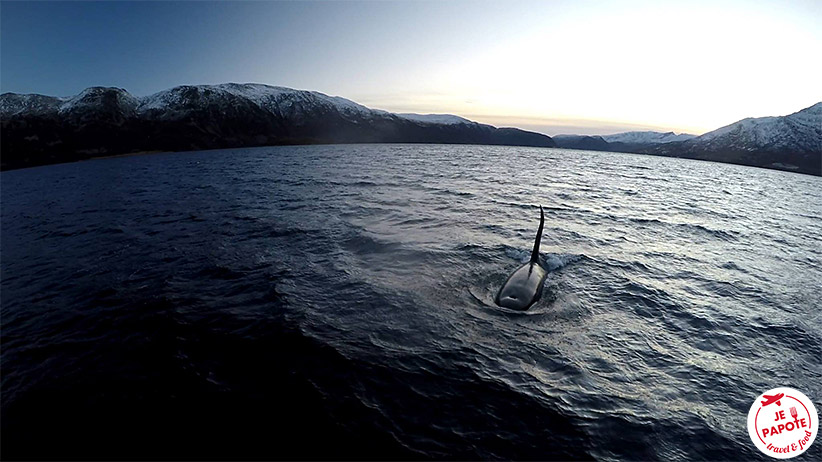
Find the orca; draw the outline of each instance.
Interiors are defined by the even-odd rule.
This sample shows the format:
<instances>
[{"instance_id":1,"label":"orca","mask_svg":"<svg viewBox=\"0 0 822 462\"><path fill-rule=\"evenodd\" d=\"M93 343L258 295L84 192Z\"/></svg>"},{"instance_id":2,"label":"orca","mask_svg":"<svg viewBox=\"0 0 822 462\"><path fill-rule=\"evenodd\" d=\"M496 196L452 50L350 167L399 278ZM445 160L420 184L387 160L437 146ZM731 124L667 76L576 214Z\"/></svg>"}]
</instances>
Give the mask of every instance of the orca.
<instances>
[{"instance_id":1,"label":"orca","mask_svg":"<svg viewBox=\"0 0 822 462\"><path fill-rule=\"evenodd\" d=\"M540 205L540 222L530 260L511 274L500 289L494 302L499 306L515 310L524 311L541 298L544 281L547 275L547 271L542 265L539 258L539 250L544 222L544 213Z\"/></svg>"}]
</instances>

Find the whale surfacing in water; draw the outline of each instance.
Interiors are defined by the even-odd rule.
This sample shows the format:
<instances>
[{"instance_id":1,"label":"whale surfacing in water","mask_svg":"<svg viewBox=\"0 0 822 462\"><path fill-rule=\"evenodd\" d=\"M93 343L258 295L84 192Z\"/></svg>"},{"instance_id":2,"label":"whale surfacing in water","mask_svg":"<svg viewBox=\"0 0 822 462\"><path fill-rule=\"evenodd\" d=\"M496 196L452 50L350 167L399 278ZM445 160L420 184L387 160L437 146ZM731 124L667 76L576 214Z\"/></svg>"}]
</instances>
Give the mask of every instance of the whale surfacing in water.
<instances>
[{"instance_id":1,"label":"whale surfacing in water","mask_svg":"<svg viewBox=\"0 0 822 462\"><path fill-rule=\"evenodd\" d=\"M540 222L531 256L530 261L519 268L512 274L508 278L499 291L494 302L499 306L516 310L526 310L541 297L544 281L548 273L541 265L539 259L539 249L544 222L544 213L540 205Z\"/></svg>"}]
</instances>

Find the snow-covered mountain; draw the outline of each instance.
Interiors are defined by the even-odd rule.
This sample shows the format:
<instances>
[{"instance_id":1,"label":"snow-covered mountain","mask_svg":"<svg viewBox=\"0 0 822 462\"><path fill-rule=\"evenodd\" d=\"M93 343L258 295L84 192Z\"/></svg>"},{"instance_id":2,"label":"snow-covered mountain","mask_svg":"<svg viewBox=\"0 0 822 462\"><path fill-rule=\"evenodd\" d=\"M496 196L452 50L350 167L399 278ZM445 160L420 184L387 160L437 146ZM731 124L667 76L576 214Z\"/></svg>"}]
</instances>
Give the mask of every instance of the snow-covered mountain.
<instances>
[{"instance_id":1,"label":"snow-covered mountain","mask_svg":"<svg viewBox=\"0 0 822 462\"><path fill-rule=\"evenodd\" d=\"M133 111L141 114L162 113L162 117L171 117L190 110L209 106L230 104L242 100L268 112L284 115L301 116L301 112L318 108L332 109L351 116L362 117L391 115L385 111L371 109L344 98L325 95L321 93L259 84L241 84L230 83L217 85L179 86L144 97L134 97L124 89L108 87L91 87L72 97L56 97L34 94L22 95L11 93L0 95L0 117L6 118L17 115L42 114L55 111L60 114L89 110L99 110L112 105L125 112ZM469 123L467 119L450 116Z\"/></svg>"},{"instance_id":2,"label":"snow-covered mountain","mask_svg":"<svg viewBox=\"0 0 822 462\"><path fill-rule=\"evenodd\" d=\"M0 96L0 116L4 119L19 115L40 115L55 112L59 109L60 105L65 102L68 98L61 98L36 94L21 94L7 93Z\"/></svg>"},{"instance_id":3,"label":"snow-covered mountain","mask_svg":"<svg viewBox=\"0 0 822 462\"><path fill-rule=\"evenodd\" d=\"M707 160L822 175L822 101L810 107L789 115L776 117L747 118L699 136L669 132L629 132L610 135L557 135L552 138L559 147L565 148L604 151L627 152Z\"/></svg>"},{"instance_id":4,"label":"snow-covered mountain","mask_svg":"<svg viewBox=\"0 0 822 462\"><path fill-rule=\"evenodd\" d=\"M670 143L657 146L646 152L650 153L782 169L818 175L822 175L822 102L789 115L774 117L747 118L692 139L677 143Z\"/></svg>"},{"instance_id":5,"label":"snow-covered mountain","mask_svg":"<svg viewBox=\"0 0 822 462\"><path fill-rule=\"evenodd\" d=\"M747 118L705 134L694 139L687 145L696 148L707 149L772 150L776 151L783 150L817 152L822 151L822 101L805 109L789 115L778 117Z\"/></svg>"},{"instance_id":6,"label":"snow-covered mountain","mask_svg":"<svg viewBox=\"0 0 822 462\"><path fill-rule=\"evenodd\" d=\"M611 149L610 144L600 136L594 135L569 135L561 134L553 137L554 140L558 147L565 148L589 150L599 150L606 151Z\"/></svg>"},{"instance_id":7,"label":"snow-covered mountain","mask_svg":"<svg viewBox=\"0 0 822 462\"><path fill-rule=\"evenodd\" d=\"M363 106L347 99L315 92L257 84L229 84L180 86L143 97L135 97L120 88L90 87L74 97L62 98L40 95L22 95L7 93L0 96L0 121L2 125L2 168L11 168L128 152L164 150L189 150L268 145L326 143L365 143L380 142L501 144L550 147L555 145L549 136L511 128L497 128L452 115L434 114L396 114Z\"/></svg>"},{"instance_id":8,"label":"snow-covered mountain","mask_svg":"<svg viewBox=\"0 0 822 462\"><path fill-rule=\"evenodd\" d=\"M694 138L696 135L684 134L676 134L672 132L637 131L605 135L557 135L553 137L558 146L566 148L611 151L623 151L632 152L659 144L682 141Z\"/></svg>"},{"instance_id":9,"label":"snow-covered mountain","mask_svg":"<svg viewBox=\"0 0 822 462\"><path fill-rule=\"evenodd\" d=\"M656 144L672 142L683 141L696 137L697 136L685 133L677 134L672 132L638 131L627 132L601 136L606 142L611 143L642 144Z\"/></svg>"},{"instance_id":10,"label":"snow-covered mountain","mask_svg":"<svg viewBox=\"0 0 822 462\"><path fill-rule=\"evenodd\" d=\"M138 111L142 113L155 113L163 117L173 117L196 107L231 104L241 100L246 104L251 104L264 111L281 116L302 117L315 110L335 111L346 116L358 118L383 117L391 114L385 111L371 109L344 98L325 95L321 93L260 84L243 84L230 83L217 85L180 86L139 99Z\"/></svg>"},{"instance_id":11,"label":"snow-covered mountain","mask_svg":"<svg viewBox=\"0 0 822 462\"><path fill-rule=\"evenodd\" d=\"M477 123L458 116L447 114L426 114L404 113L397 113L396 115L403 118L419 122L435 124L443 124L447 125L458 124L472 124Z\"/></svg>"}]
</instances>

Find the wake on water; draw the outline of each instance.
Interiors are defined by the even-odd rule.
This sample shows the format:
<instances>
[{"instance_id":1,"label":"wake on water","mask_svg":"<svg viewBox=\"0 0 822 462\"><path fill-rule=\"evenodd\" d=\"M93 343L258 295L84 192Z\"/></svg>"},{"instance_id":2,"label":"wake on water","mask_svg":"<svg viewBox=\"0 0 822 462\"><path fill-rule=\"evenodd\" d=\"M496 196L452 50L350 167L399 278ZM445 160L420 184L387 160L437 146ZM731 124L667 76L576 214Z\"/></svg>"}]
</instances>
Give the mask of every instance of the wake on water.
<instances>
[{"instance_id":1,"label":"wake on water","mask_svg":"<svg viewBox=\"0 0 822 462\"><path fill-rule=\"evenodd\" d=\"M467 286L467 290L473 299L481 306L485 308L515 315L543 315L554 309L560 311L564 311L571 307L579 300L569 294L557 294L552 280L562 269L583 259L583 255L568 254L540 253L540 260L543 267L548 273L541 298L526 310L515 310L499 306L495 302L496 294L512 270L529 261L532 253L529 251L508 246L500 246L506 256L513 262L518 262L518 265L507 265L511 268L502 268L482 279L478 280L476 285Z\"/></svg>"}]
</instances>

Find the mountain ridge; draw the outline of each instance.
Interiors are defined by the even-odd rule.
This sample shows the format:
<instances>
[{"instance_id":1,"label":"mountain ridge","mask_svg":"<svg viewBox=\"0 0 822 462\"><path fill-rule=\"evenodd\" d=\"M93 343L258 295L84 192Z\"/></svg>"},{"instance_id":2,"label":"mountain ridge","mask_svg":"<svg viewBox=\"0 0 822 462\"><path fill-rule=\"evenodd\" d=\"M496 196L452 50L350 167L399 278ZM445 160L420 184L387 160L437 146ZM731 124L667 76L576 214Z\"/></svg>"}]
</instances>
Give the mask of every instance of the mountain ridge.
<instances>
[{"instance_id":1,"label":"mountain ridge","mask_svg":"<svg viewBox=\"0 0 822 462\"><path fill-rule=\"evenodd\" d=\"M142 97L135 97L120 87L90 87L71 97L55 97L35 94L23 95L8 93L0 94L0 147L3 153L0 163L1 170L143 151L172 151L296 144L363 143L434 143L510 145L554 147L555 143L549 136L513 128L499 128L450 115L396 114L364 106L347 99L318 92L257 84L228 83L215 85L183 85Z\"/></svg>"},{"instance_id":2,"label":"mountain ridge","mask_svg":"<svg viewBox=\"0 0 822 462\"><path fill-rule=\"evenodd\" d=\"M347 99L314 91L259 84L224 83L215 85L182 85L141 97L135 97L124 89L115 87L90 87L71 97L7 93L0 95L0 151L0 170L144 151L174 151L293 144L366 143L420 143L516 145L624 152L715 161L798 172L822 176L822 102L785 116L746 118L699 136L684 133L641 131L602 135L558 135L554 137L515 128L499 128L453 115L396 113L369 108Z\"/></svg>"},{"instance_id":3,"label":"mountain ridge","mask_svg":"<svg viewBox=\"0 0 822 462\"><path fill-rule=\"evenodd\" d=\"M678 134L671 131L667 132L645 131L632 131L608 135L603 135L602 138L609 143L639 143L658 144L679 141L683 141L696 137L697 135L682 133Z\"/></svg>"},{"instance_id":4,"label":"mountain ridge","mask_svg":"<svg viewBox=\"0 0 822 462\"><path fill-rule=\"evenodd\" d=\"M557 135L552 138L562 148L625 152L712 161L783 170L822 176L822 101L788 115L753 118L746 118L698 136L657 132L629 132L611 135ZM638 134L647 134L644 140ZM669 141L657 141L666 139L666 134Z\"/></svg>"}]
</instances>

